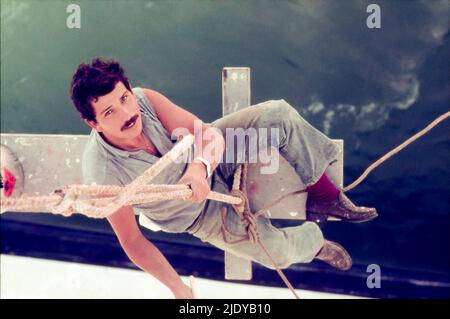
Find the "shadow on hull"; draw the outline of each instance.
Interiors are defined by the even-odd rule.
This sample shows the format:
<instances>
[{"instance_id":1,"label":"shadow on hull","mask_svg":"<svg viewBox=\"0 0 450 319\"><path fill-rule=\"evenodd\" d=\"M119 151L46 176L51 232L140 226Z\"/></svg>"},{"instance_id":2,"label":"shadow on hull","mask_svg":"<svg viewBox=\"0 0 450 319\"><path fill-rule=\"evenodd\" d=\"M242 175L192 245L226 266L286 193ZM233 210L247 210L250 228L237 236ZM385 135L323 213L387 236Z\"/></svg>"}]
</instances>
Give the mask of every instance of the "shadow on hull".
<instances>
[{"instance_id":1,"label":"shadow on hull","mask_svg":"<svg viewBox=\"0 0 450 319\"><path fill-rule=\"evenodd\" d=\"M1 253L15 255L133 269L137 269L126 256L106 220L95 220L79 215L68 218L46 214L7 214L1 215ZM368 274L364 265L355 265L350 271L344 272L337 271L319 262L308 264L297 264L284 271L295 288L333 293L380 298L450 298L450 279L445 276L421 272L414 272L397 269L383 269L380 288L369 289L366 283ZM187 234L172 234L160 232L153 232L143 229L145 236L157 246L181 275L189 275L216 280L224 280L224 255L222 251ZM254 264L253 279L248 284L283 287L283 283L275 271Z\"/></svg>"}]
</instances>

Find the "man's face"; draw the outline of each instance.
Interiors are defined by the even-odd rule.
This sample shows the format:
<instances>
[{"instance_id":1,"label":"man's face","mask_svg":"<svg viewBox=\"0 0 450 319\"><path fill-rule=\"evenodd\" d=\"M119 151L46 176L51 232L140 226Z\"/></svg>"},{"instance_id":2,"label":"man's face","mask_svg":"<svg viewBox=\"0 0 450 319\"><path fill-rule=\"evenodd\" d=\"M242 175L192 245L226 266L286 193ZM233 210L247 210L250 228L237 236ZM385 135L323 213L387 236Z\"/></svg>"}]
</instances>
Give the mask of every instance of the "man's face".
<instances>
[{"instance_id":1,"label":"man's face","mask_svg":"<svg viewBox=\"0 0 450 319\"><path fill-rule=\"evenodd\" d=\"M92 101L91 102L95 112L97 123L87 120L84 121L91 127L104 134L109 139L112 141L125 141L136 137L142 132L142 123L140 109L134 94L127 89L122 82L118 82L115 87L111 92Z\"/></svg>"}]
</instances>

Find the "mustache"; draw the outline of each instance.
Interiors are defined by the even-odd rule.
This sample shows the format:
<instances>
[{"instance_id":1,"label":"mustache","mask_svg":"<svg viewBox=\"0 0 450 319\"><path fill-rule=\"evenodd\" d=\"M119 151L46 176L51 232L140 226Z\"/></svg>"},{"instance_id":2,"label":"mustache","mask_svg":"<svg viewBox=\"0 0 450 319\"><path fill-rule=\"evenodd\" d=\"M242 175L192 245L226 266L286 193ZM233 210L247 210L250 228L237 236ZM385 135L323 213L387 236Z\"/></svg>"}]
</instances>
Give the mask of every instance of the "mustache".
<instances>
[{"instance_id":1,"label":"mustache","mask_svg":"<svg viewBox=\"0 0 450 319\"><path fill-rule=\"evenodd\" d=\"M138 115L136 115L134 116L124 124L121 130L122 130L122 131L126 129L127 126L133 122L137 121L138 117Z\"/></svg>"}]
</instances>

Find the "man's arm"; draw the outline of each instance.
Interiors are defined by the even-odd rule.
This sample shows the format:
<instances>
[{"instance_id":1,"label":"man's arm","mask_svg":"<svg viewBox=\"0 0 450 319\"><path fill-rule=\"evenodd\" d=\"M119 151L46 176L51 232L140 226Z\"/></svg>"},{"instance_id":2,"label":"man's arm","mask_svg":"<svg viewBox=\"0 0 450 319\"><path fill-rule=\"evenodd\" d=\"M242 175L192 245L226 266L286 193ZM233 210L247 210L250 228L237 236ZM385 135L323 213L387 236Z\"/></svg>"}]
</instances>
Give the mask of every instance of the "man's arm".
<instances>
[{"instance_id":1,"label":"man's arm","mask_svg":"<svg viewBox=\"0 0 450 319\"><path fill-rule=\"evenodd\" d=\"M180 277L175 270L170 264L157 247L147 240L140 230L131 206L124 206L113 214L107 218L117 236L122 247L132 262L138 267L155 277L172 291L176 298L192 298L192 293L190 288L184 284Z\"/></svg>"},{"instance_id":2,"label":"man's arm","mask_svg":"<svg viewBox=\"0 0 450 319\"><path fill-rule=\"evenodd\" d=\"M209 125L201 122L201 132L194 132L194 121L201 121L198 117L181 107L177 105L160 93L154 90L143 88L143 91L154 107L158 117L162 124L171 135L175 129L182 128L186 128L189 132L195 136L195 142L197 149L203 152L195 155L200 156L211 162L211 170L215 169L221 160L225 147L225 142L222 134L215 130L209 129ZM204 170L203 163L193 162L190 167L194 168L194 166L198 167L202 170ZM208 134L204 133L208 130Z\"/></svg>"}]
</instances>

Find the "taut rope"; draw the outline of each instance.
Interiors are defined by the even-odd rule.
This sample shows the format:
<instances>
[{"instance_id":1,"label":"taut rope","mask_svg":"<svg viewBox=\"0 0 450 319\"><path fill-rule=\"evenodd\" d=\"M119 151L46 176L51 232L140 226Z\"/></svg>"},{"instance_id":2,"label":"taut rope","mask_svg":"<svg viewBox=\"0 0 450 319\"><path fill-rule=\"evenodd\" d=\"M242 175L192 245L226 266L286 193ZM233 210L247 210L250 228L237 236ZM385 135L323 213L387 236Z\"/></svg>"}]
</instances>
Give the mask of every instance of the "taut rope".
<instances>
[{"instance_id":1,"label":"taut rope","mask_svg":"<svg viewBox=\"0 0 450 319\"><path fill-rule=\"evenodd\" d=\"M278 273L295 298L299 299L292 285L278 266L266 248L261 242L256 223L256 219L270 208L285 198L291 196L301 193L306 192L306 189L295 191L284 195L253 214L250 209L246 190L247 168L248 163L244 163L241 170L242 165L237 168L234 177L232 190L231 194L242 199L242 203L232 205L236 212L241 218L243 224L247 231L247 235L241 236L233 233L227 229L226 224L227 208L223 206L221 214L222 222L222 232L224 240L230 244L236 244L245 240L250 240L253 244L258 244L270 260ZM354 182L341 191L345 192L354 188L363 181L372 170L417 139L425 134L442 121L450 116L450 111L439 117L422 130L382 157L373 164ZM233 241L229 241L226 235L231 235L242 238Z\"/></svg>"},{"instance_id":2,"label":"taut rope","mask_svg":"<svg viewBox=\"0 0 450 319\"><path fill-rule=\"evenodd\" d=\"M278 199L263 209L254 214L251 211L249 205L246 188L247 179L248 163L245 162L237 168L234 174L233 187L231 194L242 199L241 203L232 205L237 214L241 217L241 221L244 225L247 231L247 236L239 236L243 238L233 241L228 241L226 234L237 236L229 231L226 226L226 218L228 211L227 207L222 207L221 215L222 219L222 232L224 241L230 244L236 244L245 240L249 240L254 244L258 244L269 259L283 281L295 297L297 300L299 298L292 285L284 274L260 239L259 233L257 227L257 223L256 219L270 207L277 203L282 199ZM284 198L288 195L294 194L290 193L282 197Z\"/></svg>"},{"instance_id":3,"label":"taut rope","mask_svg":"<svg viewBox=\"0 0 450 319\"><path fill-rule=\"evenodd\" d=\"M450 116L450 112L447 112L437 118L426 127L422 130L414 135L392 150L383 156L375 162L368 167L360 177L351 184L345 187L342 191L346 192L354 188L364 180L370 172L380 165L385 161L413 142L425 134L433 128L438 124Z\"/></svg>"}]
</instances>

